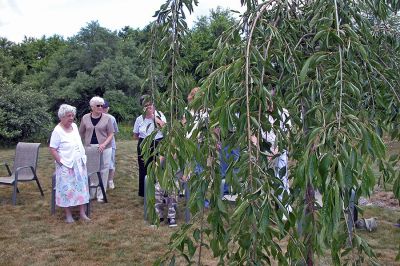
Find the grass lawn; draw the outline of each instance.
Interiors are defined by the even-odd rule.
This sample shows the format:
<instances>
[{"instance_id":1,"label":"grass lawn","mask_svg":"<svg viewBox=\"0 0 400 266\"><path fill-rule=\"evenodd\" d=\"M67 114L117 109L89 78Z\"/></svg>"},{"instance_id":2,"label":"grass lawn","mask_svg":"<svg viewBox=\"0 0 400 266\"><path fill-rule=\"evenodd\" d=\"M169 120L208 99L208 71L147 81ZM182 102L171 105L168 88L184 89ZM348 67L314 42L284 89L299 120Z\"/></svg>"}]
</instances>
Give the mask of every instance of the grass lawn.
<instances>
[{"instance_id":1,"label":"grass lawn","mask_svg":"<svg viewBox=\"0 0 400 266\"><path fill-rule=\"evenodd\" d=\"M38 174L45 196L41 197L35 182L21 183L19 187L20 192L17 197L17 206L11 206L12 187L0 186L0 209L1 213L0 226L0 265L151 265L153 261L165 252L170 235L177 230L164 225L157 229L152 228L143 219L143 199L137 196L137 178L136 141L119 141L117 153L117 171L115 179L116 189L108 191L109 203L103 204L93 201L92 205L91 222L87 223L78 221L73 224L64 224L64 214L60 208L56 208L56 215L52 217L50 213L51 185L51 176L54 169L53 162L46 146L42 144L40 150ZM375 249L379 261L384 265L398 265L394 260L400 244L400 228L393 225L400 217L400 208L387 209L372 205L365 208L364 217L378 216L378 230L372 233L360 232ZM0 161L7 161L12 164L14 153L14 149L1 149L0 154ZM210 257L203 262L207 265L216 265L217 261L213 261ZM0 175L6 174L5 168L0 168ZM183 222L182 214L178 220L178 224ZM328 264L322 260L320 264Z\"/></svg>"}]
</instances>

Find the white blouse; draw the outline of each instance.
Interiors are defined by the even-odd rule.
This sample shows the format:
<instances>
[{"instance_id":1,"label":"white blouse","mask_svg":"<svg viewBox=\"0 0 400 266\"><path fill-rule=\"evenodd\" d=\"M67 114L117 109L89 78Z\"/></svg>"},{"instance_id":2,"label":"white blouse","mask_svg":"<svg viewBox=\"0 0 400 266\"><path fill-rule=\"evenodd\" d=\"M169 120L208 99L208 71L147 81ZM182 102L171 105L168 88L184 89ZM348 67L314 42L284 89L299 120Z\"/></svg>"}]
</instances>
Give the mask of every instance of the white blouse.
<instances>
[{"instance_id":1,"label":"white blouse","mask_svg":"<svg viewBox=\"0 0 400 266\"><path fill-rule=\"evenodd\" d=\"M154 122L154 121L155 120L146 118L142 115L140 115L135 121L133 129L133 133L138 134L139 138L143 138L143 139L150 135L155 129ZM166 119L163 113L159 111L155 111L156 117L157 115L159 119L165 123L166 123ZM163 137L163 135L161 131L157 129L157 134L156 132L155 139L159 139Z\"/></svg>"},{"instance_id":2,"label":"white blouse","mask_svg":"<svg viewBox=\"0 0 400 266\"><path fill-rule=\"evenodd\" d=\"M67 132L58 124L54 129L51 136L50 143L49 147L56 149L58 154L59 154L61 163L67 167L72 168L75 160L83 159L86 164L86 157L85 152L79 133L76 123L72 123L73 130L71 132Z\"/></svg>"}]
</instances>

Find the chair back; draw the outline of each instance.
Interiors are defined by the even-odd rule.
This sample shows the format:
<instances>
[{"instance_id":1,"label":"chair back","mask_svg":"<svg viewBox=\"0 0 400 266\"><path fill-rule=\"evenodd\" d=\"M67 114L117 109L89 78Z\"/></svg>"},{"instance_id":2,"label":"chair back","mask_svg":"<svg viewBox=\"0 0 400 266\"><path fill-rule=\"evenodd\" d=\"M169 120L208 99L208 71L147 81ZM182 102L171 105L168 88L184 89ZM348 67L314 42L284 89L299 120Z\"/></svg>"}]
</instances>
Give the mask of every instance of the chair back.
<instances>
[{"instance_id":1,"label":"chair back","mask_svg":"<svg viewBox=\"0 0 400 266\"><path fill-rule=\"evenodd\" d=\"M87 158L87 171L88 175L90 175L96 172L100 172L101 168L100 169L101 161L101 153L99 152L97 147L93 146L87 146L86 148L85 146L85 151Z\"/></svg>"},{"instance_id":2,"label":"chair back","mask_svg":"<svg viewBox=\"0 0 400 266\"><path fill-rule=\"evenodd\" d=\"M36 171L38 158L38 154L40 143L31 143L19 142L16 147L16 151L15 156L13 167L13 174L15 173L17 168L25 166L32 166L36 173ZM18 174L18 179L21 180L30 180L34 177L31 169L29 168L24 168L26 169L21 169Z\"/></svg>"}]
</instances>

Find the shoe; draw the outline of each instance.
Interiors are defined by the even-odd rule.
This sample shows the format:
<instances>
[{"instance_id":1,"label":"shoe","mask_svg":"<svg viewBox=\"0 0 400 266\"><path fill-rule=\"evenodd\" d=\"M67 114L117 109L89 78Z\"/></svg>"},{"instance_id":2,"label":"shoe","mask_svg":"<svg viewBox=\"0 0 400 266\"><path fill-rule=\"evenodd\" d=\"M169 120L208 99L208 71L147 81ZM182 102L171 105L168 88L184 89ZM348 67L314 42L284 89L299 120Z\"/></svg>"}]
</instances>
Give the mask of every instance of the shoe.
<instances>
[{"instance_id":1,"label":"shoe","mask_svg":"<svg viewBox=\"0 0 400 266\"><path fill-rule=\"evenodd\" d=\"M102 203L104 203L104 199L101 198L97 198L97 202Z\"/></svg>"},{"instance_id":2,"label":"shoe","mask_svg":"<svg viewBox=\"0 0 400 266\"><path fill-rule=\"evenodd\" d=\"M113 180L109 180L111 181L108 181L108 188L110 189L114 189L115 187Z\"/></svg>"},{"instance_id":3,"label":"shoe","mask_svg":"<svg viewBox=\"0 0 400 266\"><path fill-rule=\"evenodd\" d=\"M175 219L171 218L169 218L168 221L169 227L177 227L177 224Z\"/></svg>"}]
</instances>

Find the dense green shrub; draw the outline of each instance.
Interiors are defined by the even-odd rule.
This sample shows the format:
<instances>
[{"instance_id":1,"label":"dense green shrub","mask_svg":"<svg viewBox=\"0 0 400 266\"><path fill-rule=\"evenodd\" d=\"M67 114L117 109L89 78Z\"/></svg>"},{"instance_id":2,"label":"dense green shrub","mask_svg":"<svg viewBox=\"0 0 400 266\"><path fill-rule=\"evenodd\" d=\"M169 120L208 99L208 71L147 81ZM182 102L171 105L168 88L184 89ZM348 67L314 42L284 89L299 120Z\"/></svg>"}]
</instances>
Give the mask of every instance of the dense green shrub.
<instances>
[{"instance_id":1,"label":"dense green shrub","mask_svg":"<svg viewBox=\"0 0 400 266\"><path fill-rule=\"evenodd\" d=\"M135 118L139 115L140 109L139 102L137 98L126 96L123 91L117 90L112 90L106 92L103 96L110 104L110 113L115 117L118 122L124 121L129 123Z\"/></svg>"},{"instance_id":2,"label":"dense green shrub","mask_svg":"<svg viewBox=\"0 0 400 266\"><path fill-rule=\"evenodd\" d=\"M39 92L31 90L30 88L25 85L17 85L13 84L4 78L0 78L0 144L3 145L8 143L12 143L24 140L26 141L33 140L44 140L48 138L52 127L51 122L51 116L48 112L47 101L47 96Z\"/></svg>"}]
</instances>

